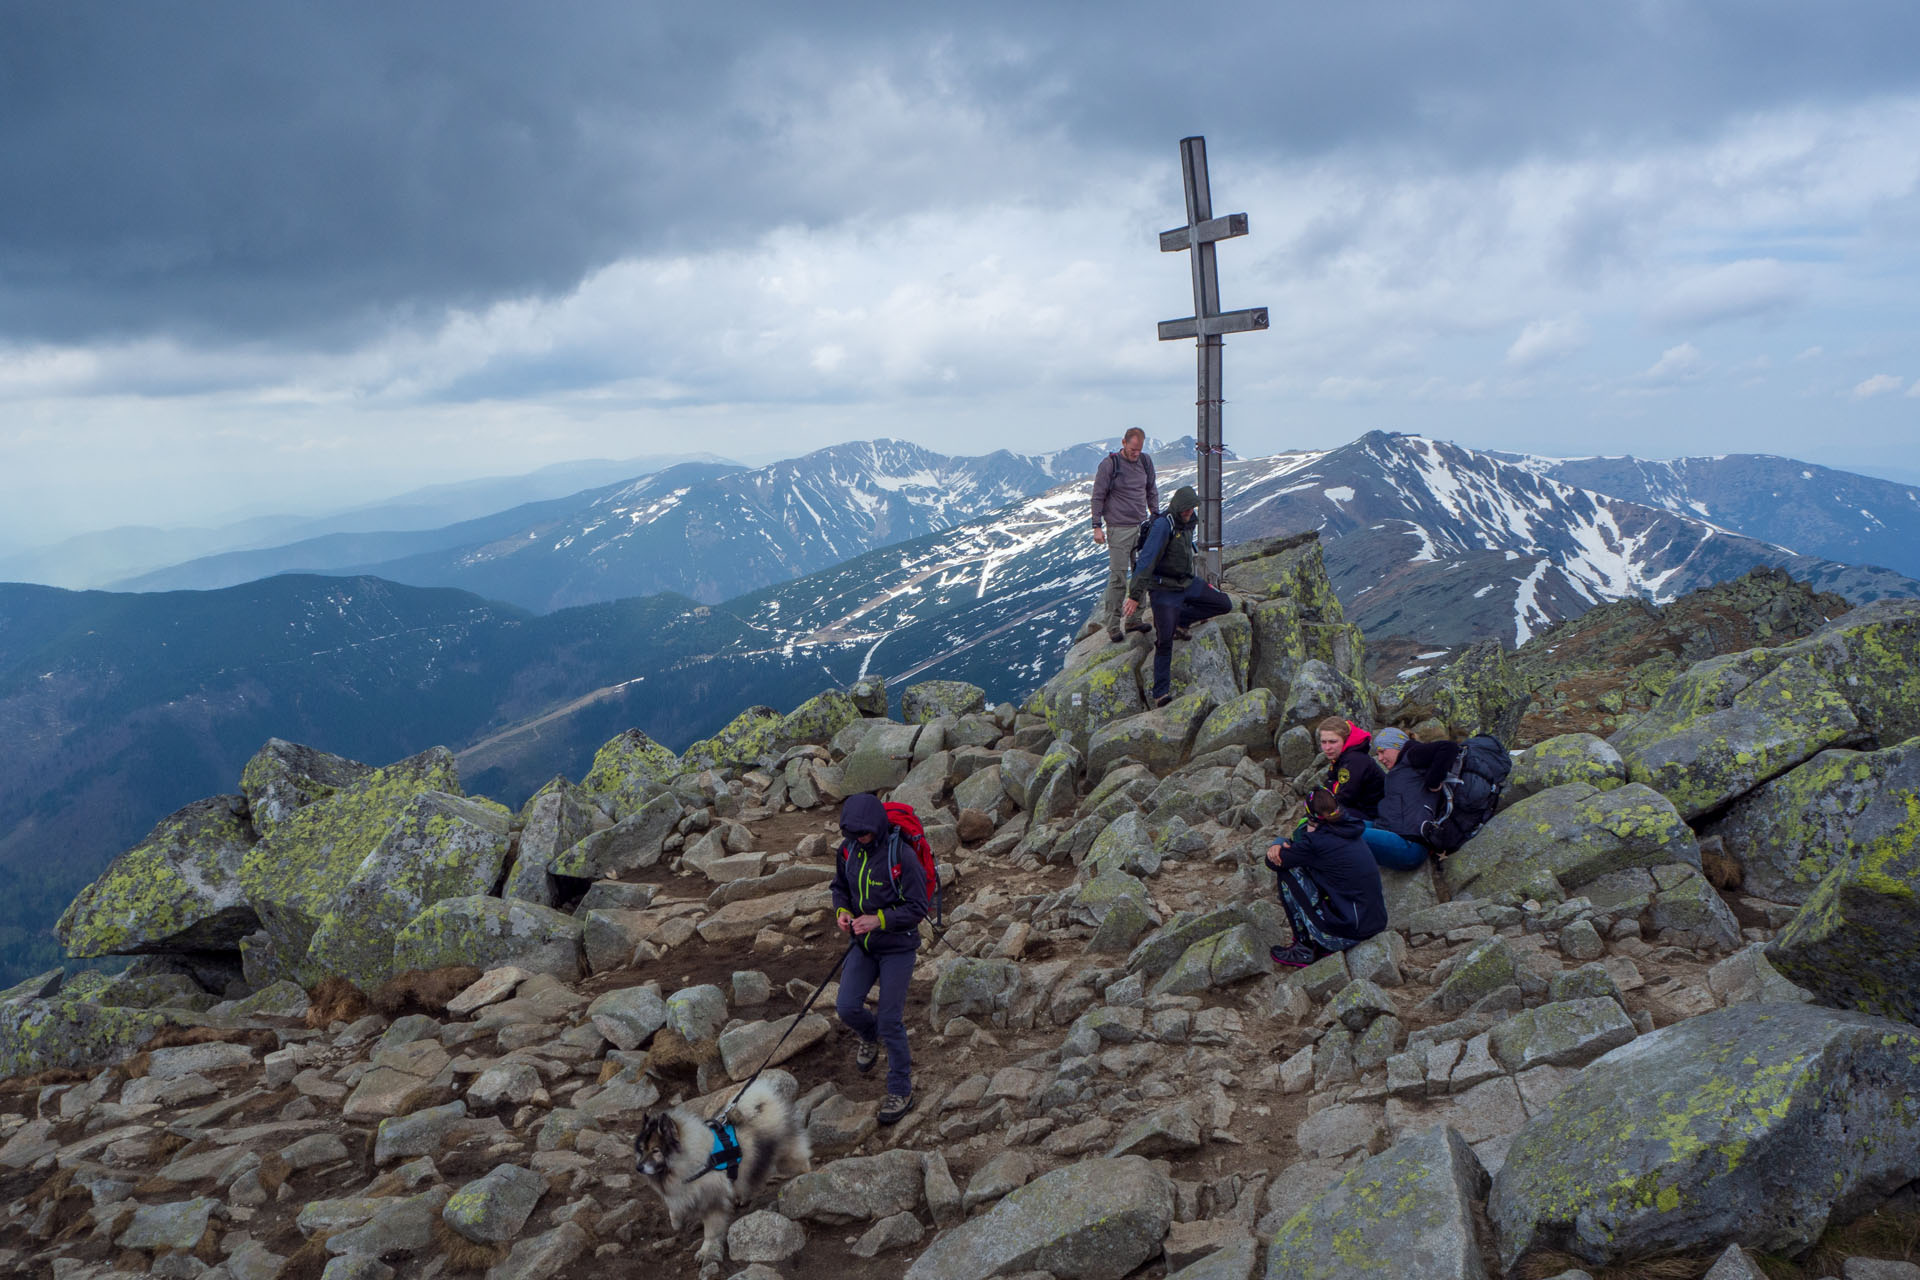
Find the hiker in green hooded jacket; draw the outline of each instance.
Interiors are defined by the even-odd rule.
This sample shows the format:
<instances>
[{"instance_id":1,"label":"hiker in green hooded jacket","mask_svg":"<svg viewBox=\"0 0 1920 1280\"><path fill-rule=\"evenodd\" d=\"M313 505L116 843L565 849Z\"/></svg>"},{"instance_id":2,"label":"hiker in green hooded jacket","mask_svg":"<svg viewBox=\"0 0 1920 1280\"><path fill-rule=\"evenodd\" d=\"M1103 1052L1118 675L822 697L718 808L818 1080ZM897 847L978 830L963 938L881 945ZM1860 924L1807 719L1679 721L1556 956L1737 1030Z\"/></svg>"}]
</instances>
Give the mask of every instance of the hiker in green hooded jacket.
<instances>
[{"instance_id":1,"label":"hiker in green hooded jacket","mask_svg":"<svg viewBox=\"0 0 1920 1280\"><path fill-rule=\"evenodd\" d=\"M1151 704L1157 707L1171 702L1171 653L1175 637L1186 638L1188 625L1231 611L1231 599L1196 574L1197 560L1193 537L1200 500L1192 486L1182 486L1173 496L1167 511L1156 518L1150 527L1130 581L1122 614L1130 619L1137 607L1137 593L1142 586L1148 590L1153 614L1156 641Z\"/></svg>"}]
</instances>

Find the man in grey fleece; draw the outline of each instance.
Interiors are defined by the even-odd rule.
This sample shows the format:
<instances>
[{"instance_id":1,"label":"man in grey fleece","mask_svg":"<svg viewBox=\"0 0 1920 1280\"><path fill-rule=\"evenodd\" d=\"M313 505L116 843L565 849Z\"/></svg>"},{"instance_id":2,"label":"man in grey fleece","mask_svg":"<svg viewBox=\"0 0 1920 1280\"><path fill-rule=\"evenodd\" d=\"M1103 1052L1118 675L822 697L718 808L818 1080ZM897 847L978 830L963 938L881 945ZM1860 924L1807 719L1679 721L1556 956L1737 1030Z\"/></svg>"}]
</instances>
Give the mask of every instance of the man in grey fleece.
<instances>
[{"instance_id":1,"label":"man in grey fleece","mask_svg":"<svg viewBox=\"0 0 1920 1280\"><path fill-rule=\"evenodd\" d=\"M1109 556L1109 576L1099 617L1112 642L1123 640L1121 605L1127 594L1127 585L1141 524L1159 511L1157 484L1152 457L1144 452L1144 431L1136 426L1124 434L1121 449L1102 460L1094 477L1091 512L1094 542L1106 546ZM1129 622L1130 629L1144 631L1148 629L1144 622Z\"/></svg>"}]
</instances>

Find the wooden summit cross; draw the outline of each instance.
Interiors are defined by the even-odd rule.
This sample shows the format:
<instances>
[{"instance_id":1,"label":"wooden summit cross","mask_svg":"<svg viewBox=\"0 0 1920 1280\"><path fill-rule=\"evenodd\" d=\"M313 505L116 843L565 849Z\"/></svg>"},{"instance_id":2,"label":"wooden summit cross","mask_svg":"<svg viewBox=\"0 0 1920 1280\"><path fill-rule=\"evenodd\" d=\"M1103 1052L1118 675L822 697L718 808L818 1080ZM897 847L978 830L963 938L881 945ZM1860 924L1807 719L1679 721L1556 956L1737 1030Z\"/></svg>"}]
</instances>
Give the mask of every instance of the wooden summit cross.
<instances>
[{"instance_id":1,"label":"wooden summit cross","mask_svg":"<svg viewBox=\"0 0 1920 1280\"><path fill-rule=\"evenodd\" d=\"M1158 323L1160 341L1194 337L1197 348L1197 444L1200 509L1200 546L1208 582L1219 582L1222 540L1221 477L1223 456L1222 427L1222 366L1223 334L1267 329L1269 321L1266 307L1220 313L1215 241L1247 234L1247 217L1243 212L1216 218L1212 214L1204 137L1184 137L1180 143L1188 225L1159 234L1161 252L1189 251L1195 313L1191 317Z\"/></svg>"}]
</instances>

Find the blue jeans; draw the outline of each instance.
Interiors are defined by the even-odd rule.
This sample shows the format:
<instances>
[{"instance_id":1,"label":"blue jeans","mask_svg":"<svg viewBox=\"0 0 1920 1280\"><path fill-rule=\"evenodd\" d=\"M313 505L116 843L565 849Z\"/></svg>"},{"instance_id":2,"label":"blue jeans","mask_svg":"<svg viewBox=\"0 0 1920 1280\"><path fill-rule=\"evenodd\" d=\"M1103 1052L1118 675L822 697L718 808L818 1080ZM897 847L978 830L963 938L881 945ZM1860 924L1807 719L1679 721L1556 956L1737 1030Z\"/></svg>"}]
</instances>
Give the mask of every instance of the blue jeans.
<instances>
[{"instance_id":1,"label":"blue jeans","mask_svg":"<svg viewBox=\"0 0 1920 1280\"><path fill-rule=\"evenodd\" d=\"M1383 868L1404 871L1416 869L1425 863L1429 855L1427 847L1419 842L1408 839L1368 821L1363 833L1363 839L1379 866Z\"/></svg>"},{"instance_id":2,"label":"blue jeans","mask_svg":"<svg viewBox=\"0 0 1920 1280\"><path fill-rule=\"evenodd\" d=\"M852 948L841 976L836 1006L839 1019L865 1041L879 1040L886 1046L888 1062L887 1093L902 1096L910 1095L912 1084L910 1052L904 1020L904 1007L916 955L911 949L872 956L856 942ZM865 1008L866 996L877 980L879 987L878 1014Z\"/></svg>"},{"instance_id":3,"label":"blue jeans","mask_svg":"<svg viewBox=\"0 0 1920 1280\"><path fill-rule=\"evenodd\" d=\"M1151 590L1150 597L1156 640L1152 698L1156 700L1170 694L1172 649L1175 629L1229 612L1233 606L1229 597L1195 576L1184 590Z\"/></svg>"}]
</instances>

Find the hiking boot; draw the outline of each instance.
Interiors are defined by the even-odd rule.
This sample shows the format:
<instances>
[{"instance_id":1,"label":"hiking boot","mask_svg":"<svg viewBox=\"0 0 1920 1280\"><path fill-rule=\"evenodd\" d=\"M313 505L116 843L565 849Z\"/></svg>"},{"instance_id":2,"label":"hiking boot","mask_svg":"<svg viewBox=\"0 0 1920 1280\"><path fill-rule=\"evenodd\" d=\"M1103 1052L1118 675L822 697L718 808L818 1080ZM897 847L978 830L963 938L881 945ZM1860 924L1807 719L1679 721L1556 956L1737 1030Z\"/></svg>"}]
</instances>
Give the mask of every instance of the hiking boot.
<instances>
[{"instance_id":1,"label":"hiking boot","mask_svg":"<svg viewBox=\"0 0 1920 1280\"><path fill-rule=\"evenodd\" d=\"M1173 700L1172 694L1166 694L1150 700L1150 706L1155 709L1163 708L1169 705Z\"/></svg>"},{"instance_id":2,"label":"hiking boot","mask_svg":"<svg viewBox=\"0 0 1920 1280\"><path fill-rule=\"evenodd\" d=\"M1187 641L1191 640L1191 633L1189 627L1185 626L1177 626L1174 631L1174 637L1176 640Z\"/></svg>"},{"instance_id":3,"label":"hiking boot","mask_svg":"<svg viewBox=\"0 0 1920 1280\"><path fill-rule=\"evenodd\" d=\"M1126 632L1149 633L1154 629L1150 623L1136 618L1128 622L1125 628Z\"/></svg>"},{"instance_id":4,"label":"hiking boot","mask_svg":"<svg viewBox=\"0 0 1920 1280\"><path fill-rule=\"evenodd\" d=\"M1119 626L1115 625L1108 628L1107 633L1108 638L1111 643L1119 643L1123 642L1125 638L1125 634Z\"/></svg>"},{"instance_id":5,"label":"hiking boot","mask_svg":"<svg viewBox=\"0 0 1920 1280\"><path fill-rule=\"evenodd\" d=\"M876 1117L878 1125L890 1126L900 1121L914 1105L914 1095L910 1092L904 1095L887 1094Z\"/></svg>"},{"instance_id":6,"label":"hiking boot","mask_svg":"<svg viewBox=\"0 0 1920 1280\"><path fill-rule=\"evenodd\" d=\"M1275 946L1270 948L1270 958L1278 966L1292 968L1302 968L1313 964L1319 957L1317 949L1306 943L1296 943L1286 947Z\"/></svg>"},{"instance_id":7,"label":"hiking boot","mask_svg":"<svg viewBox=\"0 0 1920 1280\"><path fill-rule=\"evenodd\" d=\"M863 1073L871 1072L878 1060L880 1047L878 1040L861 1040L857 1046L854 1058L856 1069Z\"/></svg>"}]
</instances>

